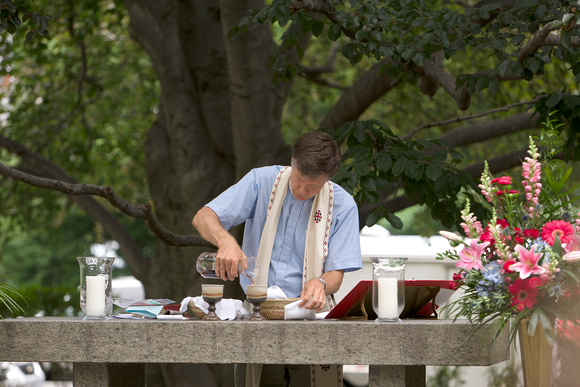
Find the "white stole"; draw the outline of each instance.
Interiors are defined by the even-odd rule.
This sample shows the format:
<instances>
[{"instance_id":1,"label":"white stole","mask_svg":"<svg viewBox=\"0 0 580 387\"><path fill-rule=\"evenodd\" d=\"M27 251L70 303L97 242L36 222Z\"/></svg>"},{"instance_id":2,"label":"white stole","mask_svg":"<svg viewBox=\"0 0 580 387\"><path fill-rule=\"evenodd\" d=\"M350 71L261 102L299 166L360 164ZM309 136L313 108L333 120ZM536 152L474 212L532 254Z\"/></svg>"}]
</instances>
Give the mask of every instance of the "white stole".
<instances>
[{"instance_id":1,"label":"white stole","mask_svg":"<svg viewBox=\"0 0 580 387\"><path fill-rule=\"evenodd\" d=\"M334 199L334 190L330 180L323 187L314 198L306 232L306 237L303 270L303 285L310 279L320 277L323 273L324 264L328 254L328 242L332 218ZM255 279L255 284L268 285L268 277L272 250L281 213L290 182L292 167L284 167L278 174L272 188L269 201L266 220L263 230L258 250L257 259L261 269ZM342 386L342 365L311 365L311 386ZM262 365L258 364L249 364L246 368L246 387L259 387ZM328 311L333 306L328 295L324 311Z\"/></svg>"}]
</instances>

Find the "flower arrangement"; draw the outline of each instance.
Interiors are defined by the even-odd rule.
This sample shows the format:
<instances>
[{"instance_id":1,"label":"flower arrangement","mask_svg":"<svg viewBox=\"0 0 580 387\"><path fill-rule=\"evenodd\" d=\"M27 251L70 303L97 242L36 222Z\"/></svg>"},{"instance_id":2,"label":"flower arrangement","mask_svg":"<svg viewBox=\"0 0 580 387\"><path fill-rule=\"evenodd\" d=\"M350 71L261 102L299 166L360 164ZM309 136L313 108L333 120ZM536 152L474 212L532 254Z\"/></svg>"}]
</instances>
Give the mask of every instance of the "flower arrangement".
<instances>
[{"instance_id":1,"label":"flower arrangement","mask_svg":"<svg viewBox=\"0 0 580 387\"><path fill-rule=\"evenodd\" d=\"M514 184L514 179L508 176L493 178L486 162L479 187L487 205L491 208L492 216L486 226L470 212L469 200L461 213L462 227L467 239L451 232L443 231L439 232L458 250L451 250L439 255L437 259L449 258L455 260L458 271L453 278L457 287L463 288L465 294L445 308L454 318L465 317L473 323L483 324L493 321L499 322L497 334L512 320L511 340L515 337L520 320L529 317L528 334L533 335L539 320L549 342L553 344L552 328L556 319L580 326L580 213L573 210L571 195L574 191L563 189L572 171L562 161L553 159L558 149L549 148L540 162L540 153L530 136L529 157L524 158L521 185ZM553 130L552 122L548 121L545 126Z\"/></svg>"}]
</instances>

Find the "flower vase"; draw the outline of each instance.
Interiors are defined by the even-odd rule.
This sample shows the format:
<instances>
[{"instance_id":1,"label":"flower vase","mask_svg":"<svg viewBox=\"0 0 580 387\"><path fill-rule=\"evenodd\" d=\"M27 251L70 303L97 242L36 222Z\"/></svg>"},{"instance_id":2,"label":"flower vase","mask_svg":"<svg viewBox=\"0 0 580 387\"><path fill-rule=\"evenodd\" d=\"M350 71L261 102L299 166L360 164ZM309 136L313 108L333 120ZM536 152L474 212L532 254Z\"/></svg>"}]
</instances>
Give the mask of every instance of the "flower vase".
<instances>
[{"instance_id":1,"label":"flower vase","mask_svg":"<svg viewBox=\"0 0 580 387\"><path fill-rule=\"evenodd\" d=\"M552 353L553 348L547 340L541 324L539 320L533 336L528 334L529 319L522 319L519 324L518 331L521 355L522 368L524 377L524 387L548 387L551 385Z\"/></svg>"}]
</instances>

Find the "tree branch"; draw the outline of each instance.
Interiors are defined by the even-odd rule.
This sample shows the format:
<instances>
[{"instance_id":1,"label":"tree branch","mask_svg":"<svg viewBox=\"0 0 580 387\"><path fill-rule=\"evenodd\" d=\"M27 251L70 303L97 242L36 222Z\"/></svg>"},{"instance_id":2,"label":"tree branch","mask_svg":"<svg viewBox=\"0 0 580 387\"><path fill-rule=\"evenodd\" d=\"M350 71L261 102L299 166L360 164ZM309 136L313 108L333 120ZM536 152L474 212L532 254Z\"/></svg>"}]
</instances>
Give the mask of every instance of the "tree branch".
<instances>
[{"instance_id":1,"label":"tree branch","mask_svg":"<svg viewBox=\"0 0 580 387\"><path fill-rule=\"evenodd\" d=\"M491 121L476 125L459 128L447 132L438 138L453 147L468 145L524 130L538 127L532 118L534 114L528 113L522 113L501 120Z\"/></svg>"},{"instance_id":2,"label":"tree branch","mask_svg":"<svg viewBox=\"0 0 580 387\"><path fill-rule=\"evenodd\" d=\"M549 34L545 39L543 43L544 46L556 46L563 47L563 44L560 36L553 34ZM576 36L572 36L571 39L570 46L573 47L580 47L580 38Z\"/></svg>"},{"instance_id":3,"label":"tree branch","mask_svg":"<svg viewBox=\"0 0 580 387\"><path fill-rule=\"evenodd\" d=\"M52 189L71 195L70 199L76 202L96 220L101 223L107 232L115 237L128 260L133 260L133 269L139 271L140 263L144 259L140 252L140 248L135 243L124 226L94 199L86 195L100 196L106 199L115 207L127 215L145 220L146 224L151 230L156 235L166 244L172 246L214 246L197 235L176 235L163 226L153 214L150 205L136 206L129 203L116 194L111 187L106 187L78 183L60 168L49 160L31 151L19 143L0 135L0 146L17 155L32 166L46 174L49 178L27 173L0 163L0 174L37 187ZM134 275L138 276L138 271Z\"/></svg>"},{"instance_id":4,"label":"tree branch","mask_svg":"<svg viewBox=\"0 0 580 387\"><path fill-rule=\"evenodd\" d=\"M329 112L319 126L325 129L336 129L346 122L357 120L360 115L381 96L401 82L401 78L391 78L384 69L388 64L395 63L391 58L385 59L374 65L345 92Z\"/></svg>"},{"instance_id":5,"label":"tree branch","mask_svg":"<svg viewBox=\"0 0 580 387\"><path fill-rule=\"evenodd\" d=\"M436 61L429 59L423 66L419 66L413 63L410 64L411 69L422 77L423 77L441 86L451 97L456 102L458 107L462 110L469 109L471 96L467 91L466 87L463 86L457 90L455 79L444 70L442 66L438 65Z\"/></svg>"},{"instance_id":6,"label":"tree branch","mask_svg":"<svg viewBox=\"0 0 580 387\"><path fill-rule=\"evenodd\" d=\"M544 27L537 31L533 38L527 43L523 45L517 57L518 61L522 62L536 51L543 45L545 41L548 36L553 30L558 29L558 25L560 22L559 20L547 23Z\"/></svg>"},{"instance_id":7,"label":"tree branch","mask_svg":"<svg viewBox=\"0 0 580 387\"><path fill-rule=\"evenodd\" d=\"M326 80L321 77L322 74L330 73L334 72L337 53L340 49L340 45L336 42L332 42L327 61L325 65L320 67L302 67L301 75L309 81L323 86L327 86L332 88L336 88L343 91L348 88L340 84Z\"/></svg>"},{"instance_id":8,"label":"tree branch","mask_svg":"<svg viewBox=\"0 0 580 387\"><path fill-rule=\"evenodd\" d=\"M458 117L451 119L423 125L416 128L410 131L404 138L412 138L415 134L421 130L437 126L441 126L460 122L482 117L499 112L506 111L510 110L512 108L523 105L534 104L540 100L547 97L547 95L542 95L532 100L520 102L494 109L489 110L485 112L470 115L462 117Z\"/></svg>"},{"instance_id":9,"label":"tree branch","mask_svg":"<svg viewBox=\"0 0 580 387\"><path fill-rule=\"evenodd\" d=\"M0 174L13 179L33 186L55 190L72 196L79 195L89 195L103 197L115 207L125 214L135 218L143 219L154 234L158 236L164 243L170 246L205 246L212 247L214 246L197 235L178 235L174 234L161 224L153 214L149 202L142 206L135 206L121 198L111 187L107 187L91 184L71 183L63 181L32 175L0 163Z\"/></svg>"}]
</instances>

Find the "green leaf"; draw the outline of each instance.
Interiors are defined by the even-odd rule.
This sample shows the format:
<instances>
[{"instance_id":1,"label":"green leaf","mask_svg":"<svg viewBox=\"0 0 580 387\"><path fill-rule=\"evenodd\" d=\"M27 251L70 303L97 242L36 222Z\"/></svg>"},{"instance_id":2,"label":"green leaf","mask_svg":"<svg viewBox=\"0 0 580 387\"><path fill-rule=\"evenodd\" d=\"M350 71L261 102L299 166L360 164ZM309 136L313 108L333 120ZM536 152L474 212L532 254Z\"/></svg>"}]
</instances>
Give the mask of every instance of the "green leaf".
<instances>
[{"instance_id":1,"label":"green leaf","mask_svg":"<svg viewBox=\"0 0 580 387\"><path fill-rule=\"evenodd\" d=\"M357 126L353 134L354 138L360 143L363 143L368 139L365 127Z\"/></svg>"},{"instance_id":2,"label":"green leaf","mask_svg":"<svg viewBox=\"0 0 580 387\"><path fill-rule=\"evenodd\" d=\"M26 40L25 38L26 43L30 43L30 42L32 39L35 33L32 29L31 31L29 31L26 35Z\"/></svg>"},{"instance_id":3,"label":"green leaf","mask_svg":"<svg viewBox=\"0 0 580 387\"><path fill-rule=\"evenodd\" d=\"M19 18L18 17L17 12L16 14L12 14L11 17L12 22L17 26L20 26L21 24L21 22Z\"/></svg>"},{"instance_id":4,"label":"green leaf","mask_svg":"<svg viewBox=\"0 0 580 387\"><path fill-rule=\"evenodd\" d=\"M374 209L369 215L366 220L366 226L371 227L377 223L382 217L382 216L381 212L377 209Z\"/></svg>"},{"instance_id":5,"label":"green leaf","mask_svg":"<svg viewBox=\"0 0 580 387\"><path fill-rule=\"evenodd\" d=\"M435 181L439 179L440 178L442 174L442 170L439 166L434 164L431 164L427 166L426 173L427 176L430 180Z\"/></svg>"},{"instance_id":6,"label":"green leaf","mask_svg":"<svg viewBox=\"0 0 580 387\"><path fill-rule=\"evenodd\" d=\"M546 103L545 103L548 108L552 108L561 100L562 96L561 94L557 93L551 95L550 96L546 101Z\"/></svg>"},{"instance_id":7,"label":"green leaf","mask_svg":"<svg viewBox=\"0 0 580 387\"><path fill-rule=\"evenodd\" d=\"M565 30L561 35L561 41L563 46L567 49L571 49L572 34L571 31Z\"/></svg>"},{"instance_id":8,"label":"green leaf","mask_svg":"<svg viewBox=\"0 0 580 387\"><path fill-rule=\"evenodd\" d=\"M535 74L538 74L542 65L541 61L536 58L532 57L528 57L524 62L525 66Z\"/></svg>"},{"instance_id":9,"label":"green leaf","mask_svg":"<svg viewBox=\"0 0 580 387\"><path fill-rule=\"evenodd\" d=\"M407 161L408 160L404 157L401 157L395 164L392 170L393 175L397 177L401 175L405 169Z\"/></svg>"},{"instance_id":10,"label":"green leaf","mask_svg":"<svg viewBox=\"0 0 580 387\"><path fill-rule=\"evenodd\" d=\"M321 21L317 19L315 19L312 25L312 33L315 37L319 37L323 31L324 27L324 23Z\"/></svg>"},{"instance_id":11,"label":"green leaf","mask_svg":"<svg viewBox=\"0 0 580 387\"><path fill-rule=\"evenodd\" d=\"M314 21L315 20L311 19L301 23L300 28L300 32L304 35L305 35L310 31L311 31Z\"/></svg>"},{"instance_id":12,"label":"green leaf","mask_svg":"<svg viewBox=\"0 0 580 387\"><path fill-rule=\"evenodd\" d=\"M379 170L382 171L390 171L390 170L392 166L392 159L388 152L384 151L381 151L377 159L376 165Z\"/></svg>"},{"instance_id":13,"label":"green leaf","mask_svg":"<svg viewBox=\"0 0 580 387\"><path fill-rule=\"evenodd\" d=\"M365 176L369 174L371 170L369 165L366 163L362 163L364 164L358 164L354 166L354 171L356 175L360 178L360 177Z\"/></svg>"},{"instance_id":14,"label":"green leaf","mask_svg":"<svg viewBox=\"0 0 580 387\"><path fill-rule=\"evenodd\" d=\"M501 62L498 68L499 75L502 77L504 77L509 70L510 68L511 62L510 60L506 60L502 62Z\"/></svg>"},{"instance_id":15,"label":"green leaf","mask_svg":"<svg viewBox=\"0 0 580 387\"><path fill-rule=\"evenodd\" d=\"M339 25L335 24L333 24L329 29L328 36L331 41L336 41L341 35L341 29Z\"/></svg>"},{"instance_id":16,"label":"green leaf","mask_svg":"<svg viewBox=\"0 0 580 387\"><path fill-rule=\"evenodd\" d=\"M9 2L3 2L3 3L6 7L10 13L15 13L17 12L17 8L12 4Z\"/></svg>"},{"instance_id":17,"label":"green leaf","mask_svg":"<svg viewBox=\"0 0 580 387\"><path fill-rule=\"evenodd\" d=\"M499 90L499 85L500 83L498 79L494 77L492 78L490 78L488 85L488 91L493 95L495 95Z\"/></svg>"},{"instance_id":18,"label":"green leaf","mask_svg":"<svg viewBox=\"0 0 580 387\"><path fill-rule=\"evenodd\" d=\"M393 213L390 212L385 215L386 220L396 229L399 230L403 228L403 223L400 218L393 214Z\"/></svg>"},{"instance_id":19,"label":"green leaf","mask_svg":"<svg viewBox=\"0 0 580 387\"><path fill-rule=\"evenodd\" d=\"M377 184L377 188L380 190L385 191L389 190L391 187L391 185L388 180L381 176L378 176L376 180Z\"/></svg>"},{"instance_id":20,"label":"green leaf","mask_svg":"<svg viewBox=\"0 0 580 387\"><path fill-rule=\"evenodd\" d=\"M489 79L488 77L479 77L476 82L475 85L475 91L479 92L486 88L488 83Z\"/></svg>"},{"instance_id":21,"label":"green leaf","mask_svg":"<svg viewBox=\"0 0 580 387\"><path fill-rule=\"evenodd\" d=\"M574 108L579 105L580 105L580 97L567 93L562 96L562 100L566 106L566 107L570 108Z\"/></svg>"},{"instance_id":22,"label":"green leaf","mask_svg":"<svg viewBox=\"0 0 580 387\"><path fill-rule=\"evenodd\" d=\"M535 309L530 318L530 321L528 322L527 333L529 336L533 336L536 330L537 325L539 318L539 312L538 314L539 309Z\"/></svg>"},{"instance_id":23,"label":"green leaf","mask_svg":"<svg viewBox=\"0 0 580 387\"><path fill-rule=\"evenodd\" d=\"M419 66L423 66L425 64L426 58L425 54L421 52L417 52L413 57L412 61Z\"/></svg>"},{"instance_id":24,"label":"green leaf","mask_svg":"<svg viewBox=\"0 0 580 387\"><path fill-rule=\"evenodd\" d=\"M571 278L577 285L580 281L580 280L578 276L576 274L569 270L562 270L562 272Z\"/></svg>"},{"instance_id":25,"label":"green leaf","mask_svg":"<svg viewBox=\"0 0 580 387\"><path fill-rule=\"evenodd\" d=\"M376 192L377 188L376 180L374 178L370 177L369 178L363 179L361 184L364 189L368 191L375 192Z\"/></svg>"},{"instance_id":26,"label":"green leaf","mask_svg":"<svg viewBox=\"0 0 580 387\"><path fill-rule=\"evenodd\" d=\"M10 34L14 34L16 31L16 25L11 21L6 21L7 25L6 29Z\"/></svg>"},{"instance_id":27,"label":"green leaf","mask_svg":"<svg viewBox=\"0 0 580 387\"><path fill-rule=\"evenodd\" d=\"M552 251L556 254L562 256L563 254L563 250L560 238L558 237L560 236L556 236L554 243L552 247Z\"/></svg>"},{"instance_id":28,"label":"green leaf","mask_svg":"<svg viewBox=\"0 0 580 387\"><path fill-rule=\"evenodd\" d=\"M416 174L416 171L418 167L418 164L414 162L407 162L405 166L405 173L409 178L414 179Z\"/></svg>"}]
</instances>

